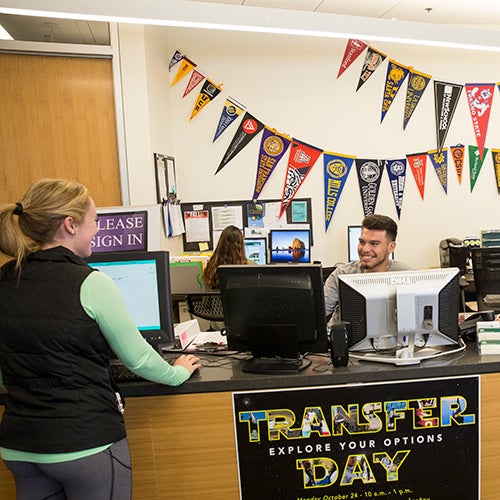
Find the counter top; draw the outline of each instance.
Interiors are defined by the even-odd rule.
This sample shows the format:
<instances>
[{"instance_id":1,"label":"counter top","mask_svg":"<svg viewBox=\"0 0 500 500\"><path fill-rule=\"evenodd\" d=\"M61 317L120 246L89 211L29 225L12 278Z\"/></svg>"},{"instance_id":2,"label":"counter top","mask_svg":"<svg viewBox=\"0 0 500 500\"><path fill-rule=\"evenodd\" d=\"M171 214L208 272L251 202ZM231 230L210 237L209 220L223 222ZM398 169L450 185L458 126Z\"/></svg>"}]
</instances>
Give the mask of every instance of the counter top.
<instances>
[{"instance_id":1,"label":"counter top","mask_svg":"<svg viewBox=\"0 0 500 500\"><path fill-rule=\"evenodd\" d=\"M395 366L391 364L362 361L350 358L347 367L333 367L329 355L307 355L312 364L302 372L296 375L270 375L250 374L242 371L244 360L249 358L247 354L228 355L200 354L203 366L186 382L177 388L149 382L131 382L119 384L125 397L152 396L175 394L247 391L334 385L354 383L361 383L472 375L478 375L486 373L500 372L500 355L478 355L474 344L469 344L466 350L461 352L423 361L419 365ZM4 404L5 392L0 392L0 404ZM176 359L172 354L166 354L165 359Z\"/></svg>"},{"instance_id":2,"label":"counter top","mask_svg":"<svg viewBox=\"0 0 500 500\"><path fill-rule=\"evenodd\" d=\"M329 355L310 355L306 357L312 361L310 366L297 375L265 375L244 373L242 369L246 355L226 356L201 354L202 368L193 374L189 380L179 387L172 387L144 382L130 383L120 385L125 396L136 396L193 393L262 390L358 383L376 382L470 375L496 372L500 372L500 355L478 355L474 344L470 344L465 351L423 361L419 365L395 366L391 364L362 361L351 358L346 367L333 367Z\"/></svg>"}]
</instances>

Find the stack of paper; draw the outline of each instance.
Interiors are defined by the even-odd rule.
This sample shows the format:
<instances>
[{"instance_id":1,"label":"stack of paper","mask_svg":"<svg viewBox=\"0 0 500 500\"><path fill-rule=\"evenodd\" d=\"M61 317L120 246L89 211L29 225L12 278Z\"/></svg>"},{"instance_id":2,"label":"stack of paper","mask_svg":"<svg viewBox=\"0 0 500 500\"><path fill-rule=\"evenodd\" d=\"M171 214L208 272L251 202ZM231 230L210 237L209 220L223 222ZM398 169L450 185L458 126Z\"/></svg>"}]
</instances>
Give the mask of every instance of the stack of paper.
<instances>
[{"instance_id":1,"label":"stack of paper","mask_svg":"<svg viewBox=\"0 0 500 500\"><path fill-rule=\"evenodd\" d=\"M477 342L478 350L481 355L490 354L495 354L500 355L500 321L483 321L481 322L477 322Z\"/></svg>"}]
</instances>

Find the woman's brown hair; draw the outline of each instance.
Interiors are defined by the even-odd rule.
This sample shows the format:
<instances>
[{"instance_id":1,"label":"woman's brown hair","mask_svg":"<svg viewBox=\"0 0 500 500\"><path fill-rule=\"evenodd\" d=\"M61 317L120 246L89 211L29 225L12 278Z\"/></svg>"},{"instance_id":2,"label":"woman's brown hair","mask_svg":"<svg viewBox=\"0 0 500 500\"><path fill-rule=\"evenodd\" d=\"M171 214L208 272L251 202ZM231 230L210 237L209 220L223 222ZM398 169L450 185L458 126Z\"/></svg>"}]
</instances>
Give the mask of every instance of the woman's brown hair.
<instances>
[{"instance_id":1,"label":"woman's brown hair","mask_svg":"<svg viewBox=\"0 0 500 500\"><path fill-rule=\"evenodd\" d=\"M202 278L203 282L208 286L212 288L218 288L219 286L217 271L218 266L228 264L247 264L248 262L245 253L243 236L241 230L235 226L232 225L225 228L221 234L216 248L213 254L207 263Z\"/></svg>"}]
</instances>

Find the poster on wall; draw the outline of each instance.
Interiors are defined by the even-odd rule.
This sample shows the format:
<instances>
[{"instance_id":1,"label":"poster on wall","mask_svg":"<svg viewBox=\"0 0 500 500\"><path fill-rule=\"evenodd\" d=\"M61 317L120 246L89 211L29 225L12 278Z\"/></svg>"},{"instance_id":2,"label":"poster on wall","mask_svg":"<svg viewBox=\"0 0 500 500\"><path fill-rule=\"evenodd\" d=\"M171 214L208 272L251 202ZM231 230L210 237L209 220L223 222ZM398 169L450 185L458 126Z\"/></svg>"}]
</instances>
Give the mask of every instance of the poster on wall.
<instances>
[{"instance_id":1,"label":"poster on wall","mask_svg":"<svg viewBox=\"0 0 500 500\"><path fill-rule=\"evenodd\" d=\"M240 498L247 500L260 500L264 498L278 498L282 500L390 497L402 500L422 498L436 500L447 498L479 499L479 376L357 385L347 385L238 393L233 393L233 401L240 485Z\"/></svg>"}]
</instances>

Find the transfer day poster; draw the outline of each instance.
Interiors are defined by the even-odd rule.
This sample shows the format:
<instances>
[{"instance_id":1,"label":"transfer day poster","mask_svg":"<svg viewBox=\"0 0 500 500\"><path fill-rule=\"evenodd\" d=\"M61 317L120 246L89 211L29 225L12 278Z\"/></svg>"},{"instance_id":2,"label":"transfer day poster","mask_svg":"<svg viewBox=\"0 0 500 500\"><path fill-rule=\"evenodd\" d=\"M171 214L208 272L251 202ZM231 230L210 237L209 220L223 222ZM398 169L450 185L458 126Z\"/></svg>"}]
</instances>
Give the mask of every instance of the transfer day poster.
<instances>
[{"instance_id":1,"label":"transfer day poster","mask_svg":"<svg viewBox=\"0 0 500 500\"><path fill-rule=\"evenodd\" d=\"M234 393L233 400L240 484L240 495L243 500L279 499L287 500L390 498L396 500L404 500L457 498L471 500L479 500L479 376L372 384L359 384L297 389Z\"/></svg>"}]
</instances>

